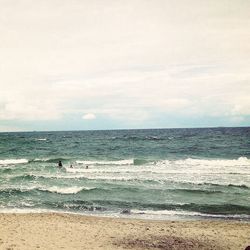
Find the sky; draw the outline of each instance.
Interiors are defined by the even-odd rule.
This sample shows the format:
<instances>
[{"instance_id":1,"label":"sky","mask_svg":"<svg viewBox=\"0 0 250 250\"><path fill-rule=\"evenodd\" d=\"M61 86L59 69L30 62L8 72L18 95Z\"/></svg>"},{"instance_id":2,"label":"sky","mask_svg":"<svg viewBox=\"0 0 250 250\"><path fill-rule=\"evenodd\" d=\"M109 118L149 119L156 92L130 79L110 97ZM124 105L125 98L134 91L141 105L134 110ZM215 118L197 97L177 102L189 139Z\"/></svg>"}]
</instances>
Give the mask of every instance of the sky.
<instances>
[{"instance_id":1,"label":"sky","mask_svg":"<svg viewBox=\"0 0 250 250\"><path fill-rule=\"evenodd\" d=\"M250 126L250 0L244 0L125 0L42 0L0 0L0 131L72 130L146 128L201 127L232 126Z\"/></svg>"}]
</instances>

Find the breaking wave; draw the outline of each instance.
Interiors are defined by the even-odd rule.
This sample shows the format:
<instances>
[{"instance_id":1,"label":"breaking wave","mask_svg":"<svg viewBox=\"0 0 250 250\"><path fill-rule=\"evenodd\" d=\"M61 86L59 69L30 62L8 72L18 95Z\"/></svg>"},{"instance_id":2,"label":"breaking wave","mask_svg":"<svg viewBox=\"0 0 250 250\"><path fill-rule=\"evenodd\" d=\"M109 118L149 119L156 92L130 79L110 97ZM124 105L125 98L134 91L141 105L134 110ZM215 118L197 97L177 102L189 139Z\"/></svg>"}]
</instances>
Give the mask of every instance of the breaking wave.
<instances>
[{"instance_id":1,"label":"breaking wave","mask_svg":"<svg viewBox=\"0 0 250 250\"><path fill-rule=\"evenodd\" d=\"M8 194L12 195L15 194L26 193L34 191L39 191L52 193L61 194L76 194L82 191L88 191L96 189L97 188L81 187L76 187L78 186L70 187L60 187L56 186L48 187L36 186L33 186L29 187L8 187L4 189L0 189L0 194Z\"/></svg>"},{"instance_id":2,"label":"breaking wave","mask_svg":"<svg viewBox=\"0 0 250 250\"><path fill-rule=\"evenodd\" d=\"M0 160L0 165L11 165L20 164L24 164L29 162L29 160L25 159L6 159L4 160Z\"/></svg>"},{"instance_id":3,"label":"breaking wave","mask_svg":"<svg viewBox=\"0 0 250 250\"><path fill-rule=\"evenodd\" d=\"M72 187L61 187L53 186L48 188L42 189L39 190L44 191L45 191L53 193L64 194L76 194L84 190L88 190L87 191L92 189L93 188L81 187L76 187L78 186Z\"/></svg>"},{"instance_id":4,"label":"breaking wave","mask_svg":"<svg viewBox=\"0 0 250 250\"><path fill-rule=\"evenodd\" d=\"M164 165L169 165L173 164L178 166L201 166L220 167L228 167L243 166L250 167L250 159L249 159L246 157L240 157L237 159L198 159L190 158L179 160L170 161L172 160L165 160L159 161L155 164L159 165L163 164Z\"/></svg>"},{"instance_id":5,"label":"breaking wave","mask_svg":"<svg viewBox=\"0 0 250 250\"><path fill-rule=\"evenodd\" d=\"M175 216L179 216L188 217L186 216L195 217L216 218L231 219L245 219L249 220L250 219L250 215L246 214L226 214L228 215L222 214L214 214L208 213L194 212L182 210L141 210L131 209L133 210L128 210L128 213L133 215L138 215L155 216L159 216L161 219L161 216L171 216L169 217Z\"/></svg>"},{"instance_id":6,"label":"breaking wave","mask_svg":"<svg viewBox=\"0 0 250 250\"><path fill-rule=\"evenodd\" d=\"M76 162L77 164L94 165L132 165L134 164L134 160L132 159L129 159L127 160L110 161L91 161L77 160Z\"/></svg>"}]
</instances>

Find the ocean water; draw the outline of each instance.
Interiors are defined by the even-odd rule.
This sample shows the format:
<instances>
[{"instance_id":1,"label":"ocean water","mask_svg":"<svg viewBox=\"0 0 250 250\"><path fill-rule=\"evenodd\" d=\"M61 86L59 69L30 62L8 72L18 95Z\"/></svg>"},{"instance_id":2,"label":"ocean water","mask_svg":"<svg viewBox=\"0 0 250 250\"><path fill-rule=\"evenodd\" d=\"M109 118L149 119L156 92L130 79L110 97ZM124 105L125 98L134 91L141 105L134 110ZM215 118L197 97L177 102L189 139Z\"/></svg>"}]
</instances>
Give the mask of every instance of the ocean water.
<instances>
[{"instance_id":1,"label":"ocean water","mask_svg":"<svg viewBox=\"0 0 250 250\"><path fill-rule=\"evenodd\" d=\"M180 219L209 218L250 220L250 128L204 128L202 129L163 129L141 130L87 131L44 132L0 133L0 212L29 212L54 211L106 216L157 219ZM60 170L56 165L60 159L64 165Z\"/></svg>"}]
</instances>

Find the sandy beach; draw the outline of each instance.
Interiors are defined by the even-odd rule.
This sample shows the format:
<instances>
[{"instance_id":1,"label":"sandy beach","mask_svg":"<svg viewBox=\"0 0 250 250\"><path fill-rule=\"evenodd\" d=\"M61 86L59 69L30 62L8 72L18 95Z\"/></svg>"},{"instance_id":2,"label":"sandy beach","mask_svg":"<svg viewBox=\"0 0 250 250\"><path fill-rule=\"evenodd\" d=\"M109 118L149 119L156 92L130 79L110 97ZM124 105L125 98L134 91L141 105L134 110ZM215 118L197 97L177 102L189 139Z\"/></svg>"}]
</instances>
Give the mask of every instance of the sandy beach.
<instances>
[{"instance_id":1,"label":"sandy beach","mask_svg":"<svg viewBox=\"0 0 250 250\"><path fill-rule=\"evenodd\" d=\"M246 248L250 243L250 223L226 221L159 221L107 218L62 214L52 214L0 214L0 249L4 249L8 250L15 249L113 249L224 249L241 250Z\"/></svg>"}]
</instances>

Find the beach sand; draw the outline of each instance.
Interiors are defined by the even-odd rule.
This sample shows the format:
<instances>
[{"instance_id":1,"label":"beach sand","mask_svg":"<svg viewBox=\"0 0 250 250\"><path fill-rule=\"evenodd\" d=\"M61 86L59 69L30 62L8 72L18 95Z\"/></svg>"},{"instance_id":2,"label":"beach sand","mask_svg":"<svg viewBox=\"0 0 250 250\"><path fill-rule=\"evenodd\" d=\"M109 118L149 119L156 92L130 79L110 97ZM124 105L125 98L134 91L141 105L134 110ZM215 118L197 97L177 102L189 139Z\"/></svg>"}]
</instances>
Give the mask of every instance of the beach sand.
<instances>
[{"instance_id":1,"label":"beach sand","mask_svg":"<svg viewBox=\"0 0 250 250\"><path fill-rule=\"evenodd\" d=\"M47 214L0 214L0 249L54 249L106 249L110 250L115 249L225 249L240 250L245 249L247 245L250 245L250 223L227 221L158 221L127 219L107 218L99 217L83 216L67 214L59 214L49 213Z\"/></svg>"}]
</instances>

